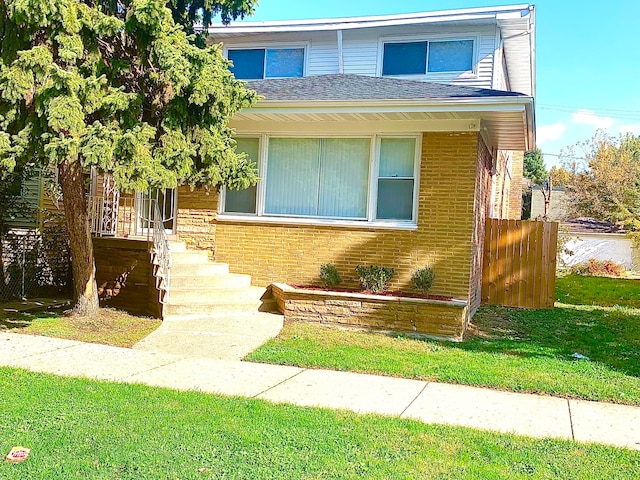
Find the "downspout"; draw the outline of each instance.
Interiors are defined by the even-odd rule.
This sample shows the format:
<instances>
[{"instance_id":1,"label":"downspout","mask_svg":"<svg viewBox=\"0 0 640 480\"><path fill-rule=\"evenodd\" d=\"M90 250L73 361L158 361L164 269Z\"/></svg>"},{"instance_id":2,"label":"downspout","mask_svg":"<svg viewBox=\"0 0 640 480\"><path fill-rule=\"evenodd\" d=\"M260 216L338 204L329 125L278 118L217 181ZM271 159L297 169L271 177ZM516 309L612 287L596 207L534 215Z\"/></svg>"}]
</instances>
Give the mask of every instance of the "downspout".
<instances>
[{"instance_id":1,"label":"downspout","mask_svg":"<svg viewBox=\"0 0 640 480\"><path fill-rule=\"evenodd\" d=\"M338 73L340 74L344 74L343 48L342 31L343 30L337 30L337 37L338 59Z\"/></svg>"}]
</instances>

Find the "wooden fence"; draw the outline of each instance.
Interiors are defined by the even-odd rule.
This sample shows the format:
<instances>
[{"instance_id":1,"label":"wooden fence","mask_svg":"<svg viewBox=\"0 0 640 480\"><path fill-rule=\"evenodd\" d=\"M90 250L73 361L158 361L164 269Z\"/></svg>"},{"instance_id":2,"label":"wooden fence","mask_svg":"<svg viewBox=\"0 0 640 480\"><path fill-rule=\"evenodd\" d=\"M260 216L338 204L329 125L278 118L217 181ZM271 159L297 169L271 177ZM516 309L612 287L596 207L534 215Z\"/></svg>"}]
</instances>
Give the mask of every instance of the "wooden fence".
<instances>
[{"instance_id":1,"label":"wooden fence","mask_svg":"<svg viewBox=\"0 0 640 480\"><path fill-rule=\"evenodd\" d=\"M555 293L555 278L558 223L550 222L492 219L487 219L485 234L482 285L482 303L527 308L553 308Z\"/></svg>"}]
</instances>

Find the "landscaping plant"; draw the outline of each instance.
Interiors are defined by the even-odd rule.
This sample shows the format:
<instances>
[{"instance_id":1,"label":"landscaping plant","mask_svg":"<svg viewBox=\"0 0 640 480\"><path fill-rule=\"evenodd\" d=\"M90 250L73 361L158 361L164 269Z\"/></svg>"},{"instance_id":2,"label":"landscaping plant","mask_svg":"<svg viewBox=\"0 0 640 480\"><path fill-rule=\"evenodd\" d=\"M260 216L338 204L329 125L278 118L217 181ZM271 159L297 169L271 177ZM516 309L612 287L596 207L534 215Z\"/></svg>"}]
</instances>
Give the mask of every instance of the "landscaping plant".
<instances>
[{"instance_id":1,"label":"landscaping plant","mask_svg":"<svg viewBox=\"0 0 640 480\"><path fill-rule=\"evenodd\" d=\"M372 265L370 266L357 266L355 269L359 277L359 279L362 290L376 292L381 292L387 289L389 283L395 274L395 270L390 267Z\"/></svg>"},{"instance_id":2,"label":"landscaping plant","mask_svg":"<svg viewBox=\"0 0 640 480\"><path fill-rule=\"evenodd\" d=\"M338 285L342 282L342 278L335 265L326 263L321 265L320 270L320 277L325 287L330 288L336 287Z\"/></svg>"},{"instance_id":3,"label":"landscaping plant","mask_svg":"<svg viewBox=\"0 0 640 480\"><path fill-rule=\"evenodd\" d=\"M433 271L430 267L426 267L416 270L411 278L412 286L416 289L426 292L432 287L434 281L435 275Z\"/></svg>"}]
</instances>

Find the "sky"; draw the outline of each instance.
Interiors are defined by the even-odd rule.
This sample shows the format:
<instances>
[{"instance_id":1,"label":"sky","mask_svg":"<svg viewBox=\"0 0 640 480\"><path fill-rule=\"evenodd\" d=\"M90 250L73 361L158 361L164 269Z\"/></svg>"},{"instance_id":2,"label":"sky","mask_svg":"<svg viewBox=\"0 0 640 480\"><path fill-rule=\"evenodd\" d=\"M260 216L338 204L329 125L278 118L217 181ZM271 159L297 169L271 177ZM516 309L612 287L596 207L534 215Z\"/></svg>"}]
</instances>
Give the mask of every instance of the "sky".
<instances>
[{"instance_id":1,"label":"sky","mask_svg":"<svg viewBox=\"0 0 640 480\"><path fill-rule=\"evenodd\" d=\"M559 163L557 155L569 146L590 138L599 127L614 136L627 131L640 136L640 0L581 0L540 0L532 3L536 6L536 109L537 145L545 155L545 162L548 168ZM527 2L491 0L480 1L398 0L260 0L255 13L248 21L264 21L391 14L521 4ZM574 153L578 158L584 154L578 147Z\"/></svg>"}]
</instances>

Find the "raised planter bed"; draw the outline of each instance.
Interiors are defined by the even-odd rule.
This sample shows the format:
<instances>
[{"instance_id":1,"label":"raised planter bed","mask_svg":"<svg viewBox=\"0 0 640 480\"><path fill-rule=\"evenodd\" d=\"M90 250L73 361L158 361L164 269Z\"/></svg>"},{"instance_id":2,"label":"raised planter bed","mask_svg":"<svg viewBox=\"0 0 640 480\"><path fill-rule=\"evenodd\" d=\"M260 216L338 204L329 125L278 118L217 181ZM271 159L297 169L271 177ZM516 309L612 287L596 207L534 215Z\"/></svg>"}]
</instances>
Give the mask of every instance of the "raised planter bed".
<instances>
[{"instance_id":1,"label":"raised planter bed","mask_svg":"<svg viewBox=\"0 0 640 480\"><path fill-rule=\"evenodd\" d=\"M284 314L284 324L298 321L321 323L413 334L459 341L461 340L468 320L468 304L466 300L418 298L311 289L294 287L286 284L274 283L271 287L272 294L276 300L279 311Z\"/></svg>"}]
</instances>

